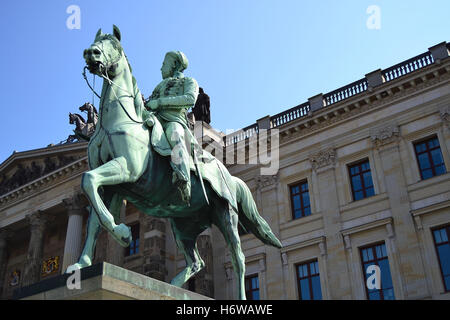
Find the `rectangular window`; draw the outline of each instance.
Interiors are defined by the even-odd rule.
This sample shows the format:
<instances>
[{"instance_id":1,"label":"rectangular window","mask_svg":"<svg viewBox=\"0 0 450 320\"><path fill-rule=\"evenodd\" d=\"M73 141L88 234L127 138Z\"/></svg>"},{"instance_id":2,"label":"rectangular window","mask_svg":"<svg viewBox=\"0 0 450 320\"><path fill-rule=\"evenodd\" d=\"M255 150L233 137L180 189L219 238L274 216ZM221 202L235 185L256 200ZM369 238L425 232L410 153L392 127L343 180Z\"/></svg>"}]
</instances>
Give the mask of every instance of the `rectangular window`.
<instances>
[{"instance_id":1,"label":"rectangular window","mask_svg":"<svg viewBox=\"0 0 450 320\"><path fill-rule=\"evenodd\" d=\"M246 296L247 300L260 300L259 289L259 282L258 275L253 275L245 278L245 284Z\"/></svg>"},{"instance_id":2,"label":"rectangular window","mask_svg":"<svg viewBox=\"0 0 450 320\"><path fill-rule=\"evenodd\" d=\"M293 219L297 219L302 217L309 216L311 213L308 185L307 181L304 181L290 186L290 190L291 204Z\"/></svg>"},{"instance_id":3,"label":"rectangular window","mask_svg":"<svg viewBox=\"0 0 450 320\"><path fill-rule=\"evenodd\" d=\"M131 226L131 228L132 240L128 248L126 248L126 252L125 253L126 256L130 256L139 253L139 245L140 241L139 234L140 225L139 224L135 224Z\"/></svg>"},{"instance_id":4,"label":"rectangular window","mask_svg":"<svg viewBox=\"0 0 450 320\"><path fill-rule=\"evenodd\" d=\"M374 195L374 189L369 162L367 159L363 161L356 164L349 165L349 172L351 184L352 193L354 201L360 200Z\"/></svg>"},{"instance_id":5,"label":"rectangular window","mask_svg":"<svg viewBox=\"0 0 450 320\"><path fill-rule=\"evenodd\" d=\"M310 262L301 264L296 266L297 272L297 280L299 295L300 300L322 300L322 295L321 290L319 269L317 260Z\"/></svg>"},{"instance_id":6,"label":"rectangular window","mask_svg":"<svg viewBox=\"0 0 450 320\"><path fill-rule=\"evenodd\" d=\"M445 291L448 292L450 291L450 244L449 240L450 230L450 225L432 230L436 250L440 266L441 273L444 285Z\"/></svg>"},{"instance_id":7,"label":"rectangular window","mask_svg":"<svg viewBox=\"0 0 450 320\"><path fill-rule=\"evenodd\" d=\"M421 176L423 180L439 175L444 174L446 170L440 147L439 142L437 137L433 137L424 141L418 142L414 144L414 147L418 163Z\"/></svg>"},{"instance_id":8,"label":"rectangular window","mask_svg":"<svg viewBox=\"0 0 450 320\"><path fill-rule=\"evenodd\" d=\"M381 243L360 249L361 256L363 269L364 278L364 282L366 290L367 298L370 300L395 300L395 298L393 286L385 244ZM381 282L379 288L375 288L369 289L367 285L367 279L373 275L373 272L368 272L368 266L375 265L379 267L380 273L380 278Z\"/></svg>"}]
</instances>

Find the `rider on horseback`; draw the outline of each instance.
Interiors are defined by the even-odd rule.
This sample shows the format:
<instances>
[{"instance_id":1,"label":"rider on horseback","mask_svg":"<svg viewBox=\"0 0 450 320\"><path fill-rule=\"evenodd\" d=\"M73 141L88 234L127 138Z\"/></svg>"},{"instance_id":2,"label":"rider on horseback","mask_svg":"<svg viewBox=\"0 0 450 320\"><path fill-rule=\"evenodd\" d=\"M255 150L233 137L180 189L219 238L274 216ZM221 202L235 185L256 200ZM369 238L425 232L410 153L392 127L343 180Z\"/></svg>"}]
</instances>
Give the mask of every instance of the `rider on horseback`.
<instances>
[{"instance_id":1,"label":"rider on horseback","mask_svg":"<svg viewBox=\"0 0 450 320\"><path fill-rule=\"evenodd\" d=\"M156 116L163 126L168 141L172 148L171 165L173 169L172 182L176 186L182 201L188 205L191 197L190 166L190 156L191 144L196 142L192 137L189 131L187 116L187 110L195 104L198 94L198 85L195 79L189 77L185 77L182 72L188 67L188 61L185 55L179 51L171 51L166 54L161 70L163 81L156 86L146 105L149 108L154 111Z\"/></svg>"}]
</instances>

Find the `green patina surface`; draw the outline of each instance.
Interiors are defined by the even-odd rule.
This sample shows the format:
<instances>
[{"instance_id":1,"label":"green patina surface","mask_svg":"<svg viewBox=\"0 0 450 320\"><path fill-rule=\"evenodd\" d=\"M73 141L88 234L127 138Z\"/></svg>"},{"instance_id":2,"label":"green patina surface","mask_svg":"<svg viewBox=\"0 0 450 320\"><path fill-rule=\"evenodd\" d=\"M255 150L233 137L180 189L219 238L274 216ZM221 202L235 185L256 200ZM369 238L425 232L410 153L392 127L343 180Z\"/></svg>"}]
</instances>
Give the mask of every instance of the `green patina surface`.
<instances>
[{"instance_id":1,"label":"green patina surface","mask_svg":"<svg viewBox=\"0 0 450 320\"><path fill-rule=\"evenodd\" d=\"M232 263L237 276L238 298L245 299L244 277L245 273L245 257L242 252L238 230L238 223L267 245L282 247L266 222L259 214L251 193L244 181L230 175L225 166L206 152L193 153L198 147L186 124L186 110L194 105L198 90L198 86L194 79L182 76L182 72L187 66L187 57L179 51L172 51L166 54L161 71L163 80L155 89L146 107L121 44L121 33L115 25L112 34L104 34L99 30L92 45L83 52L89 71L103 78L103 83L96 129L88 144L88 155L89 171L83 174L81 187L90 203L90 214L87 229L87 236L83 251L78 262L68 268L67 273L91 265L99 230L102 226L123 246L128 246L132 239L129 227L120 222L120 209L123 199L130 201L145 214L169 219L178 248L185 258L187 266L170 282L179 288L205 266L197 250L196 241L198 235L213 224L217 226L224 237L230 251Z\"/></svg>"}]
</instances>

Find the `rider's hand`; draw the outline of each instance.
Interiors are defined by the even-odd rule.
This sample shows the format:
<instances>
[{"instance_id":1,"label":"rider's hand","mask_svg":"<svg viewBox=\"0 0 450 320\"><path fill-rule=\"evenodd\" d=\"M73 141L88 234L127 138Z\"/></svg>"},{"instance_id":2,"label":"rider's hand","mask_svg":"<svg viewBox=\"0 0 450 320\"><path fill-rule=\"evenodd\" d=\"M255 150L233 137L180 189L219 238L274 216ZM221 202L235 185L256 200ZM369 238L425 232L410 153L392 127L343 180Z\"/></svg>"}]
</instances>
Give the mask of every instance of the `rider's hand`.
<instances>
[{"instance_id":1,"label":"rider's hand","mask_svg":"<svg viewBox=\"0 0 450 320\"><path fill-rule=\"evenodd\" d=\"M154 99L147 102L146 106L153 110L156 110L159 106L159 101L158 99Z\"/></svg>"}]
</instances>

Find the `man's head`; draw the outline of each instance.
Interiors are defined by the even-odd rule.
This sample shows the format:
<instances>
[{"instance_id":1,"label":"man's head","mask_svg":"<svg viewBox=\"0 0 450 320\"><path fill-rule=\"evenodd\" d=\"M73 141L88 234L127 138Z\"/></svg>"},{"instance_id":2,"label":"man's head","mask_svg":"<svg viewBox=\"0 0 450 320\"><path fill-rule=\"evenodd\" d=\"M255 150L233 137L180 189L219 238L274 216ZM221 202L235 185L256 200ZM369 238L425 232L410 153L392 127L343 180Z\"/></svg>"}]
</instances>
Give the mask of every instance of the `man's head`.
<instances>
[{"instance_id":1,"label":"man's head","mask_svg":"<svg viewBox=\"0 0 450 320\"><path fill-rule=\"evenodd\" d=\"M173 76L175 72L182 72L187 68L188 64L188 60L184 53L180 51L171 51L167 53L166 52L165 58L163 64L161 68L161 71L163 79Z\"/></svg>"}]
</instances>

